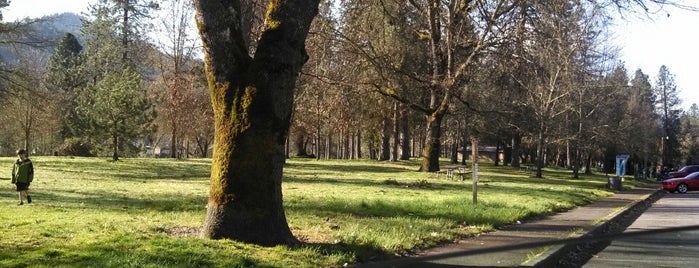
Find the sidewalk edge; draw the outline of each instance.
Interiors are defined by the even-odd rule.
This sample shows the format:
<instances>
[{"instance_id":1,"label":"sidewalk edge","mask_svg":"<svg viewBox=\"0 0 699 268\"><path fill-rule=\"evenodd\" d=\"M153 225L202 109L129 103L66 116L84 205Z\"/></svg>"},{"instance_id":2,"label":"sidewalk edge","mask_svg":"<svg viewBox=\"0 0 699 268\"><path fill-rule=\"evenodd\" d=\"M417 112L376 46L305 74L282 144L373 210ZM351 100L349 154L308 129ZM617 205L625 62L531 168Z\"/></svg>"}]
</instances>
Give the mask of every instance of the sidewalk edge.
<instances>
[{"instance_id":1,"label":"sidewalk edge","mask_svg":"<svg viewBox=\"0 0 699 268\"><path fill-rule=\"evenodd\" d=\"M600 219L598 219L600 222L582 231L571 236L571 238L576 238L585 236L589 236L604 232L608 228L610 224L625 216L628 212L640 207L645 206L648 200L652 200L656 197L664 192L662 189L657 189L656 191L649 193L638 199L631 202L620 209ZM523 267L554 267L559 259L579 246L578 244L573 244L569 245L555 245L545 252L541 254L536 258L526 262L521 265Z\"/></svg>"}]
</instances>

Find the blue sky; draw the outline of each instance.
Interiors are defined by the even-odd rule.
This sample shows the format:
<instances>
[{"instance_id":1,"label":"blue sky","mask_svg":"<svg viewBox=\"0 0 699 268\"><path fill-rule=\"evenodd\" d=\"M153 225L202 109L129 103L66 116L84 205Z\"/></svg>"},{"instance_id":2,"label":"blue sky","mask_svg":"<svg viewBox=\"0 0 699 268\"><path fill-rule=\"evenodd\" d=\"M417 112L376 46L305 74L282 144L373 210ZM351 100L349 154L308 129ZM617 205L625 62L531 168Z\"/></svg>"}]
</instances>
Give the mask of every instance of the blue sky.
<instances>
[{"instance_id":1,"label":"blue sky","mask_svg":"<svg viewBox=\"0 0 699 268\"><path fill-rule=\"evenodd\" d=\"M675 77L681 98L684 99L682 107L687 108L693 103L699 103L699 73L697 73L695 65L699 63L699 51L696 47L699 40L699 12L693 12L671 8L667 8L663 10L651 10L655 13L649 19L636 16L627 17L626 20L618 20L613 30L615 37L614 41L621 49L620 59L625 62L628 71L632 74L639 68L653 79L655 78L661 65L666 65ZM96 0L11 0L11 4L3 13L4 20L11 21L26 17L35 17L64 12L85 12L89 3Z\"/></svg>"}]
</instances>

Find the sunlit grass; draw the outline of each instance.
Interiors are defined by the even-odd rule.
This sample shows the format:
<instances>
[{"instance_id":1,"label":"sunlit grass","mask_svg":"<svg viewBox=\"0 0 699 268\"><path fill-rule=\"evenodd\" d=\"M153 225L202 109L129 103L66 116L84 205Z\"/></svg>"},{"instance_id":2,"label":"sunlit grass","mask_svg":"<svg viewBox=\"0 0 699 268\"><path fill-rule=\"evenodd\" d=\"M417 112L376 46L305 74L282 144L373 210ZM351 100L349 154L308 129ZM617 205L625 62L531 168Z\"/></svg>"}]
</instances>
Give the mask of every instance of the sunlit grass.
<instances>
[{"instance_id":1,"label":"sunlit grass","mask_svg":"<svg viewBox=\"0 0 699 268\"><path fill-rule=\"evenodd\" d=\"M291 159L286 166L283 189L287 218L291 229L305 245L293 248L281 247L266 248L225 240L209 240L198 237L196 233L204 220L208 193L210 160L131 159L115 162L96 158L35 157L36 178L31 187L34 204L16 206L16 195L8 177L13 158L0 158L0 167L6 167L8 172L1 176L0 209L0 267L64 267L87 266L110 267L328 267L404 253L493 229L499 226L587 203L610 193L604 189L606 178L599 176L590 176L575 180L570 178L570 171L550 169L545 171L545 178L539 179L512 167L495 167L490 164L481 164L478 205L472 204L471 181L448 181L431 174L416 172L417 161L393 163L364 160L348 161L318 161L310 159Z\"/></svg>"}]
</instances>

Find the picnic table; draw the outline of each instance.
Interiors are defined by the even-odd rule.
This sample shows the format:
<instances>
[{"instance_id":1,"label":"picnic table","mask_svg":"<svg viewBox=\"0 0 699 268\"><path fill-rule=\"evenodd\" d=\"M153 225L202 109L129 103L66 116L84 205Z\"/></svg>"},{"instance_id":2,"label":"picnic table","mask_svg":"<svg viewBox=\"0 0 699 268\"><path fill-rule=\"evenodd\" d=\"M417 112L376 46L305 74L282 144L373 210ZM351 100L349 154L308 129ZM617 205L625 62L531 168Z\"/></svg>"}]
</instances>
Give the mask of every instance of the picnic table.
<instances>
[{"instance_id":1,"label":"picnic table","mask_svg":"<svg viewBox=\"0 0 699 268\"><path fill-rule=\"evenodd\" d=\"M533 172L535 169L536 171L536 165L532 164L525 164L520 166L520 171L528 173Z\"/></svg>"},{"instance_id":2,"label":"picnic table","mask_svg":"<svg viewBox=\"0 0 699 268\"><path fill-rule=\"evenodd\" d=\"M442 167L442 170L436 172L438 179L440 174L445 174L446 179L450 179L449 180L457 178L457 177L461 179L462 181L466 179L466 175L471 173L470 166L463 165L457 164L452 164L450 165L446 165Z\"/></svg>"}]
</instances>

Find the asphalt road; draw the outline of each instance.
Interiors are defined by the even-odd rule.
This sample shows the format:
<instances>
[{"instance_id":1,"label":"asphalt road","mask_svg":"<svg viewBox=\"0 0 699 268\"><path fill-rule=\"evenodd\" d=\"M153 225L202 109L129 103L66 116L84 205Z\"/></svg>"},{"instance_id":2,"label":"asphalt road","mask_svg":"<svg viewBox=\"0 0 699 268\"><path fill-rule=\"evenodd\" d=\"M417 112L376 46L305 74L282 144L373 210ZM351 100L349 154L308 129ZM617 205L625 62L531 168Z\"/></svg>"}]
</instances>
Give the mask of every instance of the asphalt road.
<instances>
[{"instance_id":1,"label":"asphalt road","mask_svg":"<svg viewBox=\"0 0 699 268\"><path fill-rule=\"evenodd\" d=\"M645 267L699 267L699 228L687 231L668 232L634 236L615 240L601 252L592 257L583 267L593 268L598 267L632 267L636 268ZM699 192L691 192L686 194L666 194L657 201L636 220L624 233L633 234L632 232L665 230L669 228L699 225Z\"/></svg>"}]
</instances>

